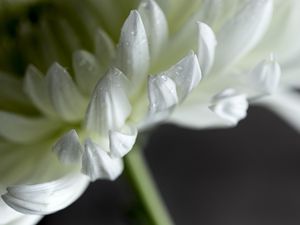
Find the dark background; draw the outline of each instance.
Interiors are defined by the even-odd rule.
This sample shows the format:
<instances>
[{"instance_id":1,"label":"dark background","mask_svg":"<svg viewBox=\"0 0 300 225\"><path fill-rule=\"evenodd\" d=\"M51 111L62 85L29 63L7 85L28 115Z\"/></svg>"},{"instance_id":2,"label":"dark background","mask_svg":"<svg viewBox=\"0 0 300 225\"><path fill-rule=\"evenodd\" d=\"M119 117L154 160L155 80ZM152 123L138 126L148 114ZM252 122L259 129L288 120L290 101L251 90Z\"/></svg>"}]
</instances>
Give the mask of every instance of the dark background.
<instances>
[{"instance_id":1,"label":"dark background","mask_svg":"<svg viewBox=\"0 0 300 225\"><path fill-rule=\"evenodd\" d=\"M171 125L163 125L153 133L145 150L146 156L157 183L176 225L300 225L300 135L272 113L260 108L250 108L247 119L243 121L235 129L196 131L184 129ZM127 216L128 210L133 204L134 195L124 176L115 182L99 181L91 184L83 196L71 206L55 214L46 216L38 225L58 225L62 224L83 225L125 225L132 224Z\"/></svg>"}]
</instances>

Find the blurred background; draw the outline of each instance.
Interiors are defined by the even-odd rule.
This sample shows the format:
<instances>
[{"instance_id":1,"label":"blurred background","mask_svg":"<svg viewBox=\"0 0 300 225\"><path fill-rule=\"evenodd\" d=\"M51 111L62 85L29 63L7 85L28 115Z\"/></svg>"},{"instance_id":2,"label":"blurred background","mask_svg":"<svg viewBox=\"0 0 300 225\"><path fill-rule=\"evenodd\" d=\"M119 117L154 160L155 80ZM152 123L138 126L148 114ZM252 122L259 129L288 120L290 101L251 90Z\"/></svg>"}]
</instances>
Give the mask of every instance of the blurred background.
<instances>
[{"instance_id":1,"label":"blurred background","mask_svg":"<svg viewBox=\"0 0 300 225\"><path fill-rule=\"evenodd\" d=\"M165 202L176 225L300 225L300 141L299 134L270 112L258 107L251 107L247 119L241 122L236 128L223 130L207 130L197 131L189 130L170 125L162 125L153 133L145 150L145 154L151 170ZM136 224L130 218L130 208L134 207L135 196L127 182L126 177L122 176L116 182L100 181L91 184L83 196L71 206L59 212L45 217L38 225L70 224L75 225L119 225Z\"/></svg>"}]
</instances>

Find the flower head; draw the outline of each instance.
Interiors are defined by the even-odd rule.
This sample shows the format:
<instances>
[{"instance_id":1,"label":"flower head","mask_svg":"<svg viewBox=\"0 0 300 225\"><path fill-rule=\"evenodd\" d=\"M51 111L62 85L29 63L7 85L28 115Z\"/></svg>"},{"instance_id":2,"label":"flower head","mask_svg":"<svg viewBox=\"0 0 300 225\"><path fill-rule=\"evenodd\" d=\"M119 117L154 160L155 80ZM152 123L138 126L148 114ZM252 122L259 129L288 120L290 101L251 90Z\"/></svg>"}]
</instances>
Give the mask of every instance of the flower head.
<instances>
[{"instance_id":1,"label":"flower head","mask_svg":"<svg viewBox=\"0 0 300 225\"><path fill-rule=\"evenodd\" d=\"M226 11L227 4L216 1L193 2L186 12L186 16L176 22L176 8L182 6L183 2L179 1L166 3L170 9L169 14L163 11L159 4L152 0L142 0L136 10L132 10L120 29L124 14L118 2L112 1L106 4L90 0L85 2L70 0L54 6L66 13L43 13L37 23L21 22L17 40L22 43L36 35L43 38L30 46L39 51L20 49L28 55L26 59L35 63L27 68L25 78L21 81L9 75L1 74L0 78L5 84L0 93L3 99L0 114L1 157L6 163L1 165L3 171L10 171L1 181L1 190L2 198L6 204L23 213L38 214L47 214L63 208L72 203L85 189L90 181L101 179L115 180L123 170L122 157L128 153L135 143L138 133L168 118L172 121L183 125L204 128L219 126L232 126L245 117L249 99L256 98L273 91L278 81L280 74L279 65L272 59L260 62L252 68L234 65L242 65L241 58L252 49L262 37L271 18L272 0L259 0L239 3L236 11ZM94 47L90 47L92 33L95 38ZM20 166L10 169L12 164ZM114 12L114 18L107 12ZM66 50L59 50L62 45ZM54 61L64 62L60 64ZM71 61L70 52L73 56Z\"/></svg>"}]
</instances>

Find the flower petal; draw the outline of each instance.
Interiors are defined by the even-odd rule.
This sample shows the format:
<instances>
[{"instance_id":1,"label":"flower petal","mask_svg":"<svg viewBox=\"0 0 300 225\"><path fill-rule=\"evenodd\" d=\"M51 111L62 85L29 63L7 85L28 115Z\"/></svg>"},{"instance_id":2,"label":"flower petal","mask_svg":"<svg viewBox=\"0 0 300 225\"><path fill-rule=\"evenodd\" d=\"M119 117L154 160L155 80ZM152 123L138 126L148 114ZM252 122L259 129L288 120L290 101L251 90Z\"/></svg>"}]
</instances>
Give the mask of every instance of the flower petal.
<instances>
[{"instance_id":1,"label":"flower petal","mask_svg":"<svg viewBox=\"0 0 300 225\"><path fill-rule=\"evenodd\" d=\"M210 27L204 23L198 22L198 57L200 66L202 73L203 77L204 76L209 72L214 60L215 50L215 49L217 42L214 33Z\"/></svg>"},{"instance_id":2,"label":"flower petal","mask_svg":"<svg viewBox=\"0 0 300 225\"><path fill-rule=\"evenodd\" d=\"M119 69L125 74L134 85L138 88L141 83L145 80L149 66L149 50L146 32L141 18L139 14L136 10L132 10L125 22L123 26L121 31L121 35L118 47L117 53L116 64Z\"/></svg>"},{"instance_id":3,"label":"flower petal","mask_svg":"<svg viewBox=\"0 0 300 225\"><path fill-rule=\"evenodd\" d=\"M60 161L66 164L75 163L79 162L81 158L82 153L82 149L79 138L75 130L73 128L72 130L63 135L56 143L53 147L53 150L57 155Z\"/></svg>"},{"instance_id":4,"label":"flower petal","mask_svg":"<svg viewBox=\"0 0 300 225\"><path fill-rule=\"evenodd\" d=\"M113 43L109 36L102 30L98 29L96 33L95 40L95 53L99 63L101 67L101 72L103 72L110 66L111 58L112 60L115 56L116 52L115 53L115 48Z\"/></svg>"},{"instance_id":5,"label":"flower petal","mask_svg":"<svg viewBox=\"0 0 300 225\"><path fill-rule=\"evenodd\" d=\"M90 102L88 108L86 115L85 123L88 130L100 133L100 134L107 135L109 130L117 130L123 126L125 122L131 111L131 105L128 99L127 94L128 84L128 80L120 70L112 68L107 73L103 79L99 81L95 89Z\"/></svg>"},{"instance_id":6,"label":"flower petal","mask_svg":"<svg viewBox=\"0 0 300 225\"><path fill-rule=\"evenodd\" d=\"M196 56L193 52L190 52L190 53L173 66L169 69L161 74L166 76L172 79L175 83L179 101L183 101L188 94L190 93L193 88L197 86L201 79L201 71L199 65L198 60Z\"/></svg>"},{"instance_id":7,"label":"flower petal","mask_svg":"<svg viewBox=\"0 0 300 225\"><path fill-rule=\"evenodd\" d=\"M84 151L82 161L82 172L90 177L91 180L94 181L101 178L104 179L114 180L120 175L123 170L123 163L121 159L119 158L111 158L106 151L105 151L98 145L91 141L92 140L87 139L85 142L84 147Z\"/></svg>"},{"instance_id":8,"label":"flower petal","mask_svg":"<svg viewBox=\"0 0 300 225\"><path fill-rule=\"evenodd\" d=\"M1 214L0 221L0 225L34 225L42 218L41 216L33 215L25 215L20 213L16 211L10 207L1 199L0 200L0 216Z\"/></svg>"},{"instance_id":9,"label":"flower petal","mask_svg":"<svg viewBox=\"0 0 300 225\"><path fill-rule=\"evenodd\" d=\"M227 89L214 96L212 104L208 107L207 104L199 102L199 104L186 104L186 102L182 105L176 108L170 118L170 122L172 122L185 127L192 128L201 129L214 128L231 127L237 124L237 122L245 117L248 106L248 103L245 95L239 94L233 89Z\"/></svg>"},{"instance_id":10,"label":"flower petal","mask_svg":"<svg viewBox=\"0 0 300 225\"><path fill-rule=\"evenodd\" d=\"M34 215L24 215L18 219L13 221L6 225L34 225L38 223L42 218L42 216Z\"/></svg>"},{"instance_id":11,"label":"flower petal","mask_svg":"<svg viewBox=\"0 0 300 225\"><path fill-rule=\"evenodd\" d=\"M43 118L31 118L11 113L0 111L0 136L10 141L18 143L27 143L39 140L47 136L60 128L61 125L58 123L53 123L53 121Z\"/></svg>"},{"instance_id":12,"label":"flower petal","mask_svg":"<svg viewBox=\"0 0 300 225\"><path fill-rule=\"evenodd\" d=\"M266 30L268 26L271 19L273 5L271 0L258 0L254 1L250 0L244 6L236 15L223 26L221 30L217 35L218 44L216 50L216 56L214 70L219 71L221 68L226 67L233 63L253 48L261 38Z\"/></svg>"},{"instance_id":13,"label":"flower petal","mask_svg":"<svg viewBox=\"0 0 300 225\"><path fill-rule=\"evenodd\" d=\"M246 117L248 107L248 103L245 95L241 94L237 94L235 90L233 89L227 89L214 96L213 100L215 101L214 105L210 106L210 109L223 119L227 121L229 126L233 126L237 124L239 120L240 120Z\"/></svg>"},{"instance_id":14,"label":"flower petal","mask_svg":"<svg viewBox=\"0 0 300 225\"><path fill-rule=\"evenodd\" d=\"M54 63L48 71L47 73L46 80L48 88L50 98L54 109L64 120L69 121L77 121L81 119L84 113L85 109L85 100L79 92L71 77L65 69L57 63Z\"/></svg>"},{"instance_id":15,"label":"flower petal","mask_svg":"<svg viewBox=\"0 0 300 225\"><path fill-rule=\"evenodd\" d=\"M31 65L27 68L24 83L24 89L26 93L37 108L46 115L51 117L55 117L55 112L51 104L50 99L47 92L46 82L45 82L43 74L35 67Z\"/></svg>"},{"instance_id":16,"label":"flower petal","mask_svg":"<svg viewBox=\"0 0 300 225\"><path fill-rule=\"evenodd\" d=\"M148 40L149 44L149 49L152 61L156 59L157 55L158 56L162 49L164 47L168 37L168 24L165 16L163 12L157 3L153 0L143 0L140 4L138 10L142 19L147 35Z\"/></svg>"},{"instance_id":17,"label":"flower petal","mask_svg":"<svg viewBox=\"0 0 300 225\"><path fill-rule=\"evenodd\" d=\"M87 95L90 95L94 88L97 82L101 77L104 74L102 74L98 65L97 59L92 54L88 52L83 50L78 50L80 51L76 51L73 55L73 66L75 73L75 78L78 85L78 86L83 93Z\"/></svg>"},{"instance_id":18,"label":"flower petal","mask_svg":"<svg viewBox=\"0 0 300 225\"><path fill-rule=\"evenodd\" d=\"M156 112L160 112L171 109L175 105L180 102L182 102L185 98L191 91L199 82L201 78L201 71L199 65L198 60L194 53L192 52L185 57L176 64L166 71L153 76L150 76L148 80L148 93L150 105L150 115Z\"/></svg>"},{"instance_id":19,"label":"flower petal","mask_svg":"<svg viewBox=\"0 0 300 225\"><path fill-rule=\"evenodd\" d=\"M109 136L110 150L110 154L111 156L116 158L120 158L126 155L132 148L135 142L137 135L137 129L132 127L133 128L129 128L129 130L125 132L115 131L110 131Z\"/></svg>"},{"instance_id":20,"label":"flower petal","mask_svg":"<svg viewBox=\"0 0 300 225\"><path fill-rule=\"evenodd\" d=\"M42 215L52 213L68 206L72 203L78 198L79 198L88 185L89 181L85 176L78 174L73 174L54 181L45 183L30 185L22 185L14 186L7 188L7 193L1 196L5 203L14 209L22 213L29 214L35 214Z\"/></svg>"},{"instance_id":21,"label":"flower petal","mask_svg":"<svg viewBox=\"0 0 300 225\"><path fill-rule=\"evenodd\" d=\"M253 88L259 91L264 94L272 94L276 89L279 83L279 81L281 74L281 70L279 64L275 61L273 56L271 55L269 60L265 60L261 62L252 70L248 76L253 86Z\"/></svg>"},{"instance_id":22,"label":"flower petal","mask_svg":"<svg viewBox=\"0 0 300 225\"><path fill-rule=\"evenodd\" d=\"M150 76L148 80L148 93L150 105L150 114L167 110L171 107L177 104L179 100L178 99L176 88L176 84L172 79L165 75L157 75L155 76Z\"/></svg>"}]
</instances>

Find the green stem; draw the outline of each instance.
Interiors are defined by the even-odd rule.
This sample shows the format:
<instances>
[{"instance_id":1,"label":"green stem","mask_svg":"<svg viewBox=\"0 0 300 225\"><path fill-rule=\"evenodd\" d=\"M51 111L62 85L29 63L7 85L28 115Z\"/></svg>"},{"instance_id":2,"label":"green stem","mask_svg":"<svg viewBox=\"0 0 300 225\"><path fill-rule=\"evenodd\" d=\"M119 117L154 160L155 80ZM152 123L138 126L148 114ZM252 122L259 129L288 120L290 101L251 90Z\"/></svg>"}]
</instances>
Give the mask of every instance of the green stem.
<instances>
[{"instance_id":1,"label":"green stem","mask_svg":"<svg viewBox=\"0 0 300 225\"><path fill-rule=\"evenodd\" d=\"M166 208L163 203L159 193L155 184L145 161L142 154L142 151L136 147L125 157L125 169L127 173L130 177L132 183L137 192L138 196L139 196L148 215L153 225L174 225L168 213Z\"/></svg>"}]
</instances>

